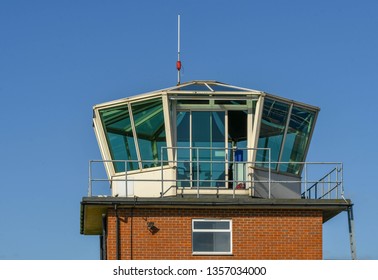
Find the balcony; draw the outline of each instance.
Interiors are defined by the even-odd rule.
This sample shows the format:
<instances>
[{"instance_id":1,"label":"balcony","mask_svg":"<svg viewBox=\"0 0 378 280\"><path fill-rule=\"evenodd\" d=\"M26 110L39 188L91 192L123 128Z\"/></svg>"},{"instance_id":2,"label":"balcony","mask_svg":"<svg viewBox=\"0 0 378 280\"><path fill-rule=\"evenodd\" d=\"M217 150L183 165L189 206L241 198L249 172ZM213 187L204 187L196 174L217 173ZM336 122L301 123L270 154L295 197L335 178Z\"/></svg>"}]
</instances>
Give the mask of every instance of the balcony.
<instances>
[{"instance_id":1,"label":"balcony","mask_svg":"<svg viewBox=\"0 0 378 280\"><path fill-rule=\"evenodd\" d=\"M174 158L173 162L163 158L159 160L143 161L143 165L149 168L138 170L128 170L127 167L142 164L135 160L90 160L89 165L88 197L123 197L156 198L193 196L199 198L203 196L224 196L233 197L248 196L252 198L273 199L344 199L343 172L343 164L339 162L301 162L243 161L241 154L255 154L264 149L255 149L193 148L179 147L169 148L161 147L161 154L172 154ZM115 165L119 171L114 177L105 174L103 166L107 164ZM296 175L291 172L280 172L282 165L287 170L294 168L298 169L300 175ZM266 149L267 154L270 160L270 149Z\"/></svg>"}]
</instances>

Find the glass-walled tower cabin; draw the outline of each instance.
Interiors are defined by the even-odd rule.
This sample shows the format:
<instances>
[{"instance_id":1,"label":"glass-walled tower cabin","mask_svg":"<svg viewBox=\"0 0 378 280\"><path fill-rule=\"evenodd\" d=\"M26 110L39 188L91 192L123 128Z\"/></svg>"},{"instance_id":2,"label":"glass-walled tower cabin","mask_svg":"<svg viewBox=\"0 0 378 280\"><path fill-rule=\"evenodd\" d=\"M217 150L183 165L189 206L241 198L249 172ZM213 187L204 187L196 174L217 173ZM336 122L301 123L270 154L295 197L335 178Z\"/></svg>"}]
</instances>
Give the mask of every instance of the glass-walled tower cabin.
<instances>
[{"instance_id":1,"label":"glass-walled tower cabin","mask_svg":"<svg viewBox=\"0 0 378 280\"><path fill-rule=\"evenodd\" d=\"M303 168L319 108L259 91L234 86L214 81L192 81L173 87L94 106L94 127L108 177L111 183L111 196L144 197L174 196L181 194L225 194L230 193L265 198L301 198L301 190L300 181ZM268 182L276 182L268 188Z\"/></svg>"}]
</instances>

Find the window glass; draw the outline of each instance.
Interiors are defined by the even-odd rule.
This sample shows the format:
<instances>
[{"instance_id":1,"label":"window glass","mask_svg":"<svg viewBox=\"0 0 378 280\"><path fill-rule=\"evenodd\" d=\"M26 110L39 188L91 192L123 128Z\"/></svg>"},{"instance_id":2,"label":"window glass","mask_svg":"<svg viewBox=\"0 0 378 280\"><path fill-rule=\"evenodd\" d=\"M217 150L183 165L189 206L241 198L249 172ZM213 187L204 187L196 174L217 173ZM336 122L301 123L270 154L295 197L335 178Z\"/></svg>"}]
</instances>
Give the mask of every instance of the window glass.
<instances>
[{"instance_id":1,"label":"window glass","mask_svg":"<svg viewBox=\"0 0 378 280\"><path fill-rule=\"evenodd\" d=\"M194 229L230 229L230 225L229 221L194 221L193 226Z\"/></svg>"},{"instance_id":2,"label":"window glass","mask_svg":"<svg viewBox=\"0 0 378 280\"><path fill-rule=\"evenodd\" d=\"M243 155L241 161L247 161L247 119L248 114L247 111L233 111L229 110L228 113L228 143L230 151L234 147L242 149ZM233 161L233 158L228 159Z\"/></svg>"},{"instance_id":3,"label":"window glass","mask_svg":"<svg viewBox=\"0 0 378 280\"><path fill-rule=\"evenodd\" d=\"M225 156L224 150L225 148L225 112L223 111L218 112L198 111L192 111L192 148L201 148L192 150L192 156L193 166L192 164L193 181L197 183L198 178L200 187L205 187L224 186L225 170L224 162Z\"/></svg>"},{"instance_id":4,"label":"window glass","mask_svg":"<svg viewBox=\"0 0 378 280\"><path fill-rule=\"evenodd\" d=\"M248 159L247 156L248 152L246 148L247 148L247 118L248 114L247 111L228 111L228 158L229 162L228 169L228 188L232 188L236 187L239 183L245 179L243 169L244 171L245 163Z\"/></svg>"},{"instance_id":5,"label":"window glass","mask_svg":"<svg viewBox=\"0 0 378 280\"><path fill-rule=\"evenodd\" d=\"M234 88L226 85L214 84L207 84L215 91L234 91L232 92L247 91L242 89L236 88Z\"/></svg>"},{"instance_id":6,"label":"window glass","mask_svg":"<svg viewBox=\"0 0 378 280\"><path fill-rule=\"evenodd\" d=\"M227 221L223 220L218 221L200 220L193 220L192 239L192 247L193 253L204 254L228 254L232 252L232 224L230 220Z\"/></svg>"},{"instance_id":7,"label":"window glass","mask_svg":"<svg viewBox=\"0 0 378 280\"><path fill-rule=\"evenodd\" d=\"M211 252L230 252L230 233L228 232L193 232L193 252L204 252L202 253Z\"/></svg>"},{"instance_id":8,"label":"window glass","mask_svg":"<svg viewBox=\"0 0 378 280\"><path fill-rule=\"evenodd\" d=\"M137 156L135 146L129 113L127 105L121 107L105 109L100 111L100 116L104 127L105 133L112 159L113 160L137 160ZM115 162L114 164L115 172L125 172L125 166L124 162ZM133 170L138 168L137 162L132 162L128 162L127 170Z\"/></svg>"},{"instance_id":9,"label":"window glass","mask_svg":"<svg viewBox=\"0 0 378 280\"><path fill-rule=\"evenodd\" d=\"M164 120L163 107L161 98L156 99L133 103L131 105L133 116L135 129L136 131L141 159L143 168L147 168L151 167L160 166L161 160L161 147L166 147L166 140ZM167 160L167 153L165 148L163 157L163 159Z\"/></svg>"},{"instance_id":10,"label":"window glass","mask_svg":"<svg viewBox=\"0 0 378 280\"><path fill-rule=\"evenodd\" d=\"M182 111L177 113L177 117L176 121L177 125L177 147L179 147L177 150L177 160L178 158L177 167L177 185L180 187L190 187L190 167L191 169L190 160L190 145L191 147L190 140L190 112Z\"/></svg>"},{"instance_id":11,"label":"window glass","mask_svg":"<svg viewBox=\"0 0 378 280\"><path fill-rule=\"evenodd\" d=\"M276 162L279 160L279 156L288 115L289 105L281 102L266 98L264 101L263 113L262 116L259 140L258 141L258 148L271 148L271 162ZM259 166L269 168L269 150L258 150L256 160L258 162L263 162L256 165ZM276 169L277 164L275 163L270 165L272 169Z\"/></svg>"},{"instance_id":12,"label":"window glass","mask_svg":"<svg viewBox=\"0 0 378 280\"><path fill-rule=\"evenodd\" d=\"M295 174L299 173L301 169L301 165L294 162L301 162L304 160L305 152L307 148L308 142L313 125L315 116L315 113L304 109L299 107L294 106L291 113L290 120L285 142L282 156L281 161L284 162L290 162L280 164L280 171L287 172Z\"/></svg>"},{"instance_id":13,"label":"window glass","mask_svg":"<svg viewBox=\"0 0 378 280\"><path fill-rule=\"evenodd\" d=\"M178 90L191 91L210 91L208 92L212 91L204 84L192 84L190 85L184 86L179 88Z\"/></svg>"}]
</instances>

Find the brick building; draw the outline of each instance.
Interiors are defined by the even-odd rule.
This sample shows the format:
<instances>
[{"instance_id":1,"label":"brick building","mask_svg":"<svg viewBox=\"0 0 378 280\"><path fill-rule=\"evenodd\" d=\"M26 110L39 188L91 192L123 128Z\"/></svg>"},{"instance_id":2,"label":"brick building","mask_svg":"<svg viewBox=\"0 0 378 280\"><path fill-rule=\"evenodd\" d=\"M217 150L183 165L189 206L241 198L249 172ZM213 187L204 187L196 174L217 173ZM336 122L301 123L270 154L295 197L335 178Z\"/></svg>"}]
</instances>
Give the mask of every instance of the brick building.
<instances>
[{"instance_id":1,"label":"brick building","mask_svg":"<svg viewBox=\"0 0 378 280\"><path fill-rule=\"evenodd\" d=\"M342 163L310 163L305 161L319 108L259 91L233 86L213 81L193 81L169 88L94 106L93 125L103 159L90 162L90 175L88 196L83 198L81 204L81 234L100 235L101 259L322 259L322 224L343 211L348 211L349 223L352 230L352 201L343 197ZM106 175L100 174L105 166Z\"/></svg>"}]
</instances>

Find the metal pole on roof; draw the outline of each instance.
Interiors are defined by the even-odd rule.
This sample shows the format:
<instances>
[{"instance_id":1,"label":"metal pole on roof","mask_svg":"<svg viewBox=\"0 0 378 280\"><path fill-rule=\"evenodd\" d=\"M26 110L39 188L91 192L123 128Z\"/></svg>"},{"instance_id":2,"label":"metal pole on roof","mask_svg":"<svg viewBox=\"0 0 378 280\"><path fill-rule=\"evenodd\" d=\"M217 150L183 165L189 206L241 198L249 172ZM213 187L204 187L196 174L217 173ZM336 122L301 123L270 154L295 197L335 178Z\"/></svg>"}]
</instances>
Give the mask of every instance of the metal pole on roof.
<instances>
[{"instance_id":1,"label":"metal pole on roof","mask_svg":"<svg viewBox=\"0 0 378 280\"><path fill-rule=\"evenodd\" d=\"M180 15L178 15L178 58L176 63L176 67L178 71L178 81L177 83L179 86L181 78L180 73L181 68L180 53Z\"/></svg>"}]
</instances>

